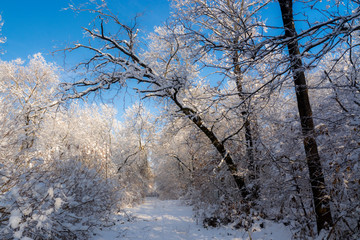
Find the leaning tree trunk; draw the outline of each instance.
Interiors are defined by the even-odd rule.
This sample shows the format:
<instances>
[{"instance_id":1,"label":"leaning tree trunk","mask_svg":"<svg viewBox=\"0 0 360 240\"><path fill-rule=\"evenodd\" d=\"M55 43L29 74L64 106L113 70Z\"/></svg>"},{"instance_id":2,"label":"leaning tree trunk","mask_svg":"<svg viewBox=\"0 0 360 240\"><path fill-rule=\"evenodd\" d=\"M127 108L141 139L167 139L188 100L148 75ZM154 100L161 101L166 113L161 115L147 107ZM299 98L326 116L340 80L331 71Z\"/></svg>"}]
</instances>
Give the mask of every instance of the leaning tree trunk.
<instances>
[{"instance_id":1,"label":"leaning tree trunk","mask_svg":"<svg viewBox=\"0 0 360 240\"><path fill-rule=\"evenodd\" d=\"M224 143L219 140L213 131L205 126L201 117L193 110L189 108L183 106L177 99L177 93L170 97L174 102L185 115L204 133L211 142L211 143L222 157L227 166L229 171L235 182L244 200L248 197L249 193L246 187L245 181L244 177L240 176L238 172L237 166L233 160L230 154L226 149Z\"/></svg>"},{"instance_id":2,"label":"leaning tree trunk","mask_svg":"<svg viewBox=\"0 0 360 240\"><path fill-rule=\"evenodd\" d=\"M312 116L312 111L309 99L308 92L304 70L304 67L301 58L297 39L296 38L297 33L295 28L293 15L292 0L279 0L285 32L285 37L289 39L287 44L292 72L295 86L298 109L300 117L302 132L304 139L304 146L306 154L307 165L309 169L310 180L315 208L317 227L318 233L325 227L326 223L331 227L333 224L330 206L330 201L328 197L322 168L318 151L317 143L315 137L314 124Z\"/></svg>"}]
</instances>

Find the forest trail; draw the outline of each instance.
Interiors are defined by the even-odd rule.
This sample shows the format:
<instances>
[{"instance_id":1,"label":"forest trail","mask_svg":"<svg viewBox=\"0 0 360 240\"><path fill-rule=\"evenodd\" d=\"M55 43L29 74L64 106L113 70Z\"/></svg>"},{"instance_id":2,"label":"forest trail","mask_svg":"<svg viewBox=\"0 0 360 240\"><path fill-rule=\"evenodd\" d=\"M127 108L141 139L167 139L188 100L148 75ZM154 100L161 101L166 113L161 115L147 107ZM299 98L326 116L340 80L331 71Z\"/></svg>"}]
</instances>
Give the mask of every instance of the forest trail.
<instances>
[{"instance_id":1,"label":"forest trail","mask_svg":"<svg viewBox=\"0 0 360 240\"><path fill-rule=\"evenodd\" d=\"M265 240L275 239L273 240L291 239L291 234L289 230L285 229L283 225L266 223L267 227L263 230L255 223L251 231L235 230L229 227L213 228L204 228L201 223L198 224L193 216L193 212L191 207L182 205L180 201L174 200L167 200L163 201L156 198L147 198L144 203L136 207L126 209L120 219L120 214L116 225L106 228L98 229L92 239L95 240L110 240L115 239L138 240L206 240L210 239L217 240L232 240L261 239ZM128 219L129 221L123 220Z\"/></svg>"}]
</instances>

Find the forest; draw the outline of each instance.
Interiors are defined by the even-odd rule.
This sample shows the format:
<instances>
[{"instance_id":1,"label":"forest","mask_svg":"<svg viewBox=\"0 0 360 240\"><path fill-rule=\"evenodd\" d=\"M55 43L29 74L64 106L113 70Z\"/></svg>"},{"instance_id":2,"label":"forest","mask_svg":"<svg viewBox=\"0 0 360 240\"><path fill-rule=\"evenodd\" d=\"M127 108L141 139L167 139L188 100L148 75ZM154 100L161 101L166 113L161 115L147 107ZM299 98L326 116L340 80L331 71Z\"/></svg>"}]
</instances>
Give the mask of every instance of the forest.
<instances>
[{"instance_id":1,"label":"forest","mask_svg":"<svg viewBox=\"0 0 360 240\"><path fill-rule=\"evenodd\" d=\"M156 196L160 199L179 199L191 207L200 223L211 228L228 225L247 230L259 219L280 223L291 229L293 239L360 239L360 0L171 0L169 19L149 33L139 28L141 17L121 19L104 0L68 4L67 9L75 14L91 13L94 17L90 24L83 27L84 38L66 48L56 50L68 56L77 55L83 58L69 70L46 60L42 53L36 53L27 60L0 61L0 235L2 239L89 239L94 229L110 219L111 215L124 208L142 203L146 197ZM103 95L129 92L138 98L119 119L116 106L100 101ZM0 43L6 42L6 36L1 35Z\"/></svg>"}]
</instances>

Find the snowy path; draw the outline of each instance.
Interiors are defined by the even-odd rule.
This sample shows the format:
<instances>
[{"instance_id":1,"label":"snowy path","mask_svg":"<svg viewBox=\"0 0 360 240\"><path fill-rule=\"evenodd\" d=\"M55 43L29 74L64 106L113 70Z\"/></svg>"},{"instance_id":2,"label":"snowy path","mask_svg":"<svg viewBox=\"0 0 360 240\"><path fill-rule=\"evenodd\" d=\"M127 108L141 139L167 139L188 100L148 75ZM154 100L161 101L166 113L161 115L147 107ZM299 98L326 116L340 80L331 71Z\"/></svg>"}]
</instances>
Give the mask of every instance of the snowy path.
<instances>
[{"instance_id":1,"label":"snowy path","mask_svg":"<svg viewBox=\"0 0 360 240\"><path fill-rule=\"evenodd\" d=\"M155 198L147 198L143 204L133 208L126 209L126 213L132 217L132 221L126 221L122 218L119 220L117 225L97 231L93 239L96 240L109 240L116 239L139 240L205 240L209 239L228 240L242 240L249 239L249 232L245 231L235 230L226 227L220 228L211 228L207 229L203 228L201 224L197 224L193 217L193 213L191 207L185 206L178 201L161 201ZM291 238L288 231L278 224L274 225L269 224L267 229L254 228L251 233L251 239L271 239L278 240Z\"/></svg>"}]
</instances>

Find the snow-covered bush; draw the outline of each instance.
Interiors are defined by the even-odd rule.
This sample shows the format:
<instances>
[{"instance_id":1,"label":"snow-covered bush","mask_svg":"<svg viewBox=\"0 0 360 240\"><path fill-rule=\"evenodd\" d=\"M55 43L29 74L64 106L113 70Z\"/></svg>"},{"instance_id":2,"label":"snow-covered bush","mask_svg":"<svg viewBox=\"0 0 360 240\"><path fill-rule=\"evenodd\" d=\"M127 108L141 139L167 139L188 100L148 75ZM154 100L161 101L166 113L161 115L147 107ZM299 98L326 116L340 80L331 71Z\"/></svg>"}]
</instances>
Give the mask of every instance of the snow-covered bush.
<instances>
[{"instance_id":1,"label":"snow-covered bush","mask_svg":"<svg viewBox=\"0 0 360 240\"><path fill-rule=\"evenodd\" d=\"M118 180L115 178L113 165L111 165L107 142L109 129L105 129L107 122L103 122L103 113L96 109L94 114L76 108L73 112L65 111L55 111L48 105L53 105L56 101L56 88L58 79L56 66L45 61L41 54L35 54L26 65L20 60L8 62L0 61L0 203L0 233L1 239L20 239L24 238L39 239L87 239L86 235L91 233L91 227L100 224L119 202Z\"/></svg>"},{"instance_id":2,"label":"snow-covered bush","mask_svg":"<svg viewBox=\"0 0 360 240\"><path fill-rule=\"evenodd\" d=\"M97 169L91 169L83 165L79 161L69 160L56 160L49 164L45 164L42 160L37 160L38 164L32 167L20 169L20 175L13 171L13 175L8 179L16 184L7 192L0 196L0 205L2 210L1 235L7 238L18 238L27 237L33 239L87 239L87 235L91 232L91 228L99 225L106 216L112 212L118 201L119 197L115 181L110 179L105 179L98 173Z\"/></svg>"}]
</instances>

